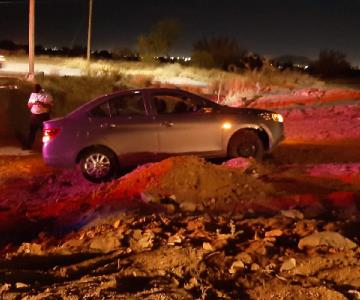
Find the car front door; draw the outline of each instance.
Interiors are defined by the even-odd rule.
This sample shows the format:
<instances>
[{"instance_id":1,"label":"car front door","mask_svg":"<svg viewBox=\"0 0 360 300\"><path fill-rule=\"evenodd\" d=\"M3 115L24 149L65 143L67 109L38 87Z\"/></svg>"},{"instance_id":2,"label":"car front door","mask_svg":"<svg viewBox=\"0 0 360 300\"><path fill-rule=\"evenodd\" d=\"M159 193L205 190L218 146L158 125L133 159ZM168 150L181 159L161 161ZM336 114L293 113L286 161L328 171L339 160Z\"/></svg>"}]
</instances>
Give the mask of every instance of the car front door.
<instances>
[{"instance_id":1,"label":"car front door","mask_svg":"<svg viewBox=\"0 0 360 300\"><path fill-rule=\"evenodd\" d=\"M150 97L152 106L156 113L154 120L157 125L159 144L159 152L168 154L181 153L197 153L205 155L210 155L222 151L222 132L221 125L215 112L204 110L204 105L191 94L171 92L153 92Z\"/></svg>"}]
</instances>

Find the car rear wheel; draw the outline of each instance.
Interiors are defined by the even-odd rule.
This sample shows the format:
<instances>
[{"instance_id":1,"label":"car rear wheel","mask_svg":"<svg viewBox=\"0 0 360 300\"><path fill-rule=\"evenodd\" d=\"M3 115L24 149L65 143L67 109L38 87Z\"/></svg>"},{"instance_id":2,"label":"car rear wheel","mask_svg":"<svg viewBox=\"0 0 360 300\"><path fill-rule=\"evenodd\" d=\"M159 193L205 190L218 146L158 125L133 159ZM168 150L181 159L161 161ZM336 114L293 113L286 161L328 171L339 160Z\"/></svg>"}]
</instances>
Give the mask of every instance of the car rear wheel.
<instances>
[{"instance_id":1,"label":"car rear wheel","mask_svg":"<svg viewBox=\"0 0 360 300\"><path fill-rule=\"evenodd\" d=\"M81 172L86 179L92 182L97 183L108 181L116 177L118 169L118 164L116 156L109 150L105 148L93 148L88 150L81 156L80 163Z\"/></svg>"},{"instance_id":2,"label":"car rear wheel","mask_svg":"<svg viewBox=\"0 0 360 300\"><path fill-rule=\"evenodd\" d=\"M238 132L231 138L228 149L228 155L231 157L252 157L257 160L262 160L264 153L264 146L262 141L257 133L251 130L242 130Z\"/></svg>"}]
</instances>

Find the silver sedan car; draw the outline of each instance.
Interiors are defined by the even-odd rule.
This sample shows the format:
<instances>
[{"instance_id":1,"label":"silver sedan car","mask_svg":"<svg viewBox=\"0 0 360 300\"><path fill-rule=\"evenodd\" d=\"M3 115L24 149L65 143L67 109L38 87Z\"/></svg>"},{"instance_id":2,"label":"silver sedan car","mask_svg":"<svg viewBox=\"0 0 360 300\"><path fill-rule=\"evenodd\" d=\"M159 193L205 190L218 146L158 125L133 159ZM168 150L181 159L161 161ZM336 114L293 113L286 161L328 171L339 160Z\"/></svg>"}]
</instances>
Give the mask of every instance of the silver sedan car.
<instances>
[{"instance_id":1,"label":"silver sedan car","mask_svg":"<svg viewBox=\"0 0 360 300\"><path fill-rule=\"evenodd\" d=\"M280 114L266 110L243 108L233 108L220 105L202 97L179 89L157 88L149 88L125 91L121 91L111 94L102 96L82 106L64 117L44 122L43 141L43 157L47 165L59 167L73 167L79 164L84 177L93 182L100 182L110 180L117 176L121 167L128 166L161 159L171 155L178 155L193 154L209 158L220 157L252 157L260 159L283 139L283 119Z\"/></svg>"}]
</instances>

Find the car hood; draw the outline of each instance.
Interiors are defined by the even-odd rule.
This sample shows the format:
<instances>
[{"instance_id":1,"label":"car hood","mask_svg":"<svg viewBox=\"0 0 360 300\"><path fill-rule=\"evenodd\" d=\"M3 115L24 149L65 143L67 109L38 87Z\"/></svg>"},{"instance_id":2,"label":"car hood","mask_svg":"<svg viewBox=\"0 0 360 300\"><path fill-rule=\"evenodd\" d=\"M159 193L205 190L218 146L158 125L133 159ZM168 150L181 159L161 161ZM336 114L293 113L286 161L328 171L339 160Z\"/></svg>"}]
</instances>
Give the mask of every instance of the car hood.
<instances>
[{"instance_id":1,"label":"car hood","mask_svg":"<svg viewBox=\"0 0 360 300\"><path fill-rule=\"evenodd\" d=\"M266 110L262 109L250 108L239 108L226 106L222 106L220 110L221 112L228 113L232 113L236 114L240 113L246 115L257 115L265 113L273 113L273 111Z\"/></svg>"}]
</instances>

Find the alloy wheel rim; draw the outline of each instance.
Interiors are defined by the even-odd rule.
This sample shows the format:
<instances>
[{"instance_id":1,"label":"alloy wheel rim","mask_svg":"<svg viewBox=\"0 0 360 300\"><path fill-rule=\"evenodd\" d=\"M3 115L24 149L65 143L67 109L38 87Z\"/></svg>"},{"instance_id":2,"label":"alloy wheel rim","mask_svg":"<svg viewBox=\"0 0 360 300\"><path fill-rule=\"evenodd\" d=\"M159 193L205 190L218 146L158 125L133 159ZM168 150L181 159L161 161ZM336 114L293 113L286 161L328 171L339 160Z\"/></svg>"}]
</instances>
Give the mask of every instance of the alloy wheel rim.
<instances>
[{"instance_id":1,"label":"alloy wheel rim","mask_svg":"<svg viewBox=\"0 0 360 300\"><path fill-rule=\"evenodd\" d=\"M109 172L111 168L111 163L109 158L105 155L101 153L94 153L92 154L86 158L84 166L85 169L87 174L92 177L99 178L106 176Z\"/></svg>"}]
</instances>

